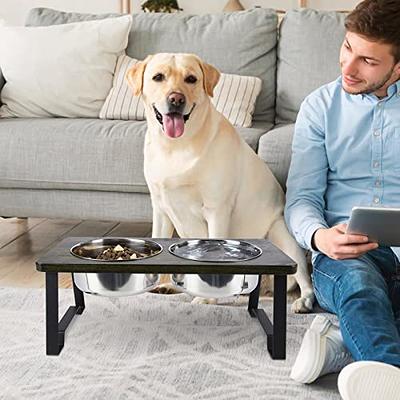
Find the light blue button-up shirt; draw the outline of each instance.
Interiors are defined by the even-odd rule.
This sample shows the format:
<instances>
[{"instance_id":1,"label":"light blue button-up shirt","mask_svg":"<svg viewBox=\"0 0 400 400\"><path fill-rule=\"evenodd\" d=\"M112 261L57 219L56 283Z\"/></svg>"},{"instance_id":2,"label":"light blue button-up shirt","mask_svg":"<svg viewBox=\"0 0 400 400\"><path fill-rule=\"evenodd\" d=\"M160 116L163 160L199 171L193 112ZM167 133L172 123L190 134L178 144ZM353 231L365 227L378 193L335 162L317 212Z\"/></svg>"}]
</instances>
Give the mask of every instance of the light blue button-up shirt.
<instances>
[{"instance_id":1,"label":"light blue button-up shirt","mask_svg":"<svg viewBox=\"0 0 400 400\"><path fill-rule=\"evenodd\" d=\"M302 247L312 250L311 241L313 233L319 228L331 227L342 222L348 222L353 206L375 206L400 207L400 80L389 87L387 97L380 99L373 94L361 95L351 95L343 91L340 76L336 81L329 83L310 94L302 104L297 118L292 148L292 157L287 184L285 215L286 222L291 232ZM399 258L400 248L393 248ZM318 254L313 251L313 259Z\"/></svg>"}]
</instances>

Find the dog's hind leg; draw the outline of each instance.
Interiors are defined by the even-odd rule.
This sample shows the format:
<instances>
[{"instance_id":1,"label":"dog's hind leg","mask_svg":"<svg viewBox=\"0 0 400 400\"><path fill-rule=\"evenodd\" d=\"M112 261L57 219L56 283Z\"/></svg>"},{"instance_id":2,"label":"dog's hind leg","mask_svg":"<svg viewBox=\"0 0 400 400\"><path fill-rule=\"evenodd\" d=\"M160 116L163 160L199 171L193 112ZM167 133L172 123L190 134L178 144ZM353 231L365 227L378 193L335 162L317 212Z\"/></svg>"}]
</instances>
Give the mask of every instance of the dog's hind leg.
<instances>
[{"instance_id":1,"label":"dog's hind leg","mask_svg":"<svg viewBox=\"0 0 400 400\"><path fill-rule=\"evenodd\" d=\"M300 287L301 297L295 300L292 305L292 311L298 313L310 312L313 308L314 294L305 256L304 252L289 232L283 218L283 217L274 222L268 233L268 239L297 263L297 271L294 277Z\"/></svg>"}]
</instances>

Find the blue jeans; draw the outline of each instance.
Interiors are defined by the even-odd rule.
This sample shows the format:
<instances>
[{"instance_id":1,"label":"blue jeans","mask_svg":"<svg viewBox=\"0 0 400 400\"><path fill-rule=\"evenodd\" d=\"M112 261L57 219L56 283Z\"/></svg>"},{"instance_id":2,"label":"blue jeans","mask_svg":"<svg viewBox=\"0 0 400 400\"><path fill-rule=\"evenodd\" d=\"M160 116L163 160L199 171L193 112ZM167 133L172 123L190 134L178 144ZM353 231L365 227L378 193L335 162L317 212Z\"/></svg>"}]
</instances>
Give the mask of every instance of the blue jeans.
<instances>
[{"instance_id":1,"label":"blue jeans","mask_svg":"<svg viewBox=\"0 0 400 400\"><path fill-rule=\"evenodd\" d=\"M312 278L316 297L321 307L337 315L344 342L355 361L368 360L379 361L400 367L400 263L391 249L387 247L380 247L358 258L342 260L334 260L322 254L318 255L314 261Z\"/></svg>"}]
</instances>

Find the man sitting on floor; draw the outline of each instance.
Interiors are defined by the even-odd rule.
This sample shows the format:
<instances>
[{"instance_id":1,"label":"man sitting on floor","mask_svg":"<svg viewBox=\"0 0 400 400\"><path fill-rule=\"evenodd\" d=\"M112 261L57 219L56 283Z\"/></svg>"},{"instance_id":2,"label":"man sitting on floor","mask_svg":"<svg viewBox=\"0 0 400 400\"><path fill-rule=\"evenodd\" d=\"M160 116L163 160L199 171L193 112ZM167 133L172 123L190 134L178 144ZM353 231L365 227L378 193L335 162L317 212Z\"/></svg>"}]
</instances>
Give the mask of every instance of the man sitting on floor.
<instances>
[{"instance_id":1,"label":"man sitting on floor","mask_svg":"<svg viewBox=\"0 0 400 400\"><path fill-rule=\"evenodd\" d=\"M339 391L344 400L391 400L400 399L400 248L383 247L368 241L367 236L346 234L346 226L352 207L358 205L400 207L400 0L364 0L345 19L346 34L340 54L341 77L317 90L307 97L301 107L296 124L291 165L287 185L286 223L300 245L313 251L313 283L316 297L321 307L338 316L340 329L331 324L327 318L317 316L306 333L291 374L293 380L309 384L322 375L342 370L338 380Z\"/></svg>"}]
</instances>

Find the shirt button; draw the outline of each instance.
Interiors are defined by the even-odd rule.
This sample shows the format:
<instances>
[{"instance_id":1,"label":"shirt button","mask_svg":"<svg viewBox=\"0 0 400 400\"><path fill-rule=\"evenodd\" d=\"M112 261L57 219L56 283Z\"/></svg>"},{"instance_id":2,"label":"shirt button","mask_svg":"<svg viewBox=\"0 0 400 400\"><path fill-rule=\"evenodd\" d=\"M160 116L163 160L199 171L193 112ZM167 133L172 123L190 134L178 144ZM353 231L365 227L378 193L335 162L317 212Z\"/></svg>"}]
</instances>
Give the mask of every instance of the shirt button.
<instances>
[{"instance_id":1,"label":"shirt button","mask_svg":"<svg viewBox=\"0 0 400 400\"><path fill-rule=\"evenodd\" d=\"M379 162L378 161L374 161L373 163L373 167L376 168L380 167L379 166Z\"/></svg>"},{"instance_id":2,"label":"shirt button","mask_svg":"<svg viewBox=\"0 0 400 400\"><path fill-rule=\"evenodd\" d=\"M379 137L380 136L380 132L381 131L377 130L375 131L374 132L374 136Z\"/></svg>"},{"instance_id":3,"label":"shirt button","mask_svg":"<svg viewBox=\"0 0 400 400\"><path fill-rule=\"evenodd\" d=\"M380 108L380 106L381 108L383 104L381 103L383 102L378 102L377 106Z\"/></svg>"},{"instance_id":4,"label":"shirt button","mask_svg":"<svg viewBox=\"0 0 400 400\"><path fill-rule=\"evenodd\" d=\"M380 201L378 197L374 197L373 202L376 204L378 204Z\"/></svg>"},{"instance_id":5,"label":"shirt button","mask_svg":"<svg viewBox=\"0 0 400 400\"><path fill-rule=\"evenodd\" d=\"M375 186L380 187L381 185L381 181L380 180L376 180L375 182Z\"/></svg>"}]
</instances>

